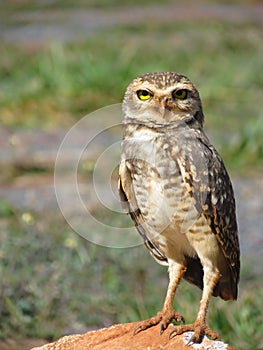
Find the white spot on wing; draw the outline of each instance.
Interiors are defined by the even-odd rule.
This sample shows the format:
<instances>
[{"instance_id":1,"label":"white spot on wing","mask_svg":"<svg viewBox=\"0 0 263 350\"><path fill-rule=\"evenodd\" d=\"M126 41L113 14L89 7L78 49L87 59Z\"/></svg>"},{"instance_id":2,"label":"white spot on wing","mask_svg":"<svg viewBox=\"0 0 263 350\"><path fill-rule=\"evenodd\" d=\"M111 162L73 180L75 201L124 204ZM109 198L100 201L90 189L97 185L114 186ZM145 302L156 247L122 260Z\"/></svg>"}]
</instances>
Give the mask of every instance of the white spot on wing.
<instances>
[{"instance_id":1,"label":"white spot on wing","mask_svg":"<svg viewBox=\"0 0 263 350\"><path fill-rule=\"evenodd\" d=\"M211 200L212 204L215 205L217 204L218 200L218 198L214 195L216 194L212 193Z\"/></svg>"}]
</instances>

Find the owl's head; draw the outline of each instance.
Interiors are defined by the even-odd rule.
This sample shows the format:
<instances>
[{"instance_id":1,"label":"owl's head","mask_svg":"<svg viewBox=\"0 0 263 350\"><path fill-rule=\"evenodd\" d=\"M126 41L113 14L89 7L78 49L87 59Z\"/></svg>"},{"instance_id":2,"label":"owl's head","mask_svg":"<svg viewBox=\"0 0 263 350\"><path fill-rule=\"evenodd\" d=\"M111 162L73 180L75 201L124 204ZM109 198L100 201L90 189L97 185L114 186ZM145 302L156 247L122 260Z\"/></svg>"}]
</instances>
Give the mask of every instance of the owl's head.
<instances>
[{"instance_id":1,"label":"owl's head","mask_svg":"<svg viewBox=\"0 0 263 350\"><path fill-rule=\"evenodd\" d=\"M161 72L157 73L151 73L145 74L133 80L127 88L124 98L123 105L124 116L126 121L134 121L142 123L155 123L161 125L168 124L174 122L191 124L202 127L203 123L203 119L202 106L198 91L188 78L180 74L173 72Z\"/></svg>"}]
</instances>

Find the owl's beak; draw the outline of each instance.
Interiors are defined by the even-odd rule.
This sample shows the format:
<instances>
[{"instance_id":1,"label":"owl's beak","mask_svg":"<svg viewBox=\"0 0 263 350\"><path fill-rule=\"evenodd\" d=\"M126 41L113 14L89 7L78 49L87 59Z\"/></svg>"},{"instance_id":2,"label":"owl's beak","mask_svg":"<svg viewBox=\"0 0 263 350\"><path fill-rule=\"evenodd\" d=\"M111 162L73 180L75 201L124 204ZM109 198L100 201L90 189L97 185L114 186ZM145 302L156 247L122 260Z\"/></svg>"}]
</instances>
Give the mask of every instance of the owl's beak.
<instances>
[{"instance_id":1,"label":"owl's beak","mask_svg":"<svg viewBox=\"0 0 263 350\"><path fill-rule=\"evenodd\" d=\"M162 117L164 117L166 111L168 110L167 105L167 99L165 98L160 101L160 105L159 110Z\"/></svg>"},{"instance_id":2,"label":"owl's beak","mask_svg":"<svg viewBox=\"0 0 263 350\"><path fill-rule=\"evenodd\" d=\"M161 100L160 107L161 111L162 110L166 108L166 105L167 101L165 100Z\"/></svg>"}]
</instances>

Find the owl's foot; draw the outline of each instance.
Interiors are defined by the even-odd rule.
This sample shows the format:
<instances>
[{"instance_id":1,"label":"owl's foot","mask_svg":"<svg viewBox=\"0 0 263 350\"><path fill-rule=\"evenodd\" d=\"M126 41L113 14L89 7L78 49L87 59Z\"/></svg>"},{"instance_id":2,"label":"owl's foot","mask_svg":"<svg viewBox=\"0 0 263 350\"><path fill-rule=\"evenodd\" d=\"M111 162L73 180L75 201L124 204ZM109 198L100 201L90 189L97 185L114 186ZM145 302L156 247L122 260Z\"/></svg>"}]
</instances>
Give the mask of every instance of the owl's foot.
<instances>
[{"instance_id":1,"label":"owl's foot","mask_svg":"<svg viewBox=\"0 0 263 350\"><path fill-rule=\"evenodd\" d=\"M160 323L160 333L161 335L164 331L173 320L177 322L184 322L184 319L182 315L172 309L163 311L165 310L159 312L154 316L149 319L143 321L135 327L133 334L135 335L141 331L156 325Z\"/></svg>"},{"instance_id":2,"label":"owl's foot","mask_svg":"<svg viewBox=\"0 0 263 350\"><path fill-rule=\"evenodd\" d=\"M169 338L170 339L177 335L179 335L185 332L192 331L194 332L189 341L188 344L192 343L199 343L201 342L204 335L208 336L209 337L213 340L219 339L219 334L214 331L208 327L207 326L205 322L201 322L197 320L192 324L179 325L174 328L170 333Z\"/></svg>"}]
</instances>

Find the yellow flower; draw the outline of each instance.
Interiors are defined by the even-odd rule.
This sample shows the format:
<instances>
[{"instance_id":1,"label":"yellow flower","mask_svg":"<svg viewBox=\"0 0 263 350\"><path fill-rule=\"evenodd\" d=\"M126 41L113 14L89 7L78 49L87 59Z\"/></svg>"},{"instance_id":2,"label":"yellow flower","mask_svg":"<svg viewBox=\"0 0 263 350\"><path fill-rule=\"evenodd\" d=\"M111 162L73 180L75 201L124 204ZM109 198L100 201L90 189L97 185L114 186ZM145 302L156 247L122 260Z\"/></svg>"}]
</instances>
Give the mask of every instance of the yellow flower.
<instances>
[{"instance_id":1,"label":"yellow flower","mask_svg":"<svg viewBox=\"0 0 263 350\"><path fill-rule=\"evenodd\" d=\"M65 239L64 242L64 246L70 249L73 249L77 247L78 245L77 241L76 239L72 237L69 237Z\"/></svg>"},{"instance_id":2,"label":"yellow flower","mask_svg":"<svg viewBox=\"0 0 263 350\"><path fill-rule=\"evenodd\" d=\"M35 220L33 216L30 212L26 212L21 215L22 221L28 224L33 224Z\"/></svg>"}]
</instances>

